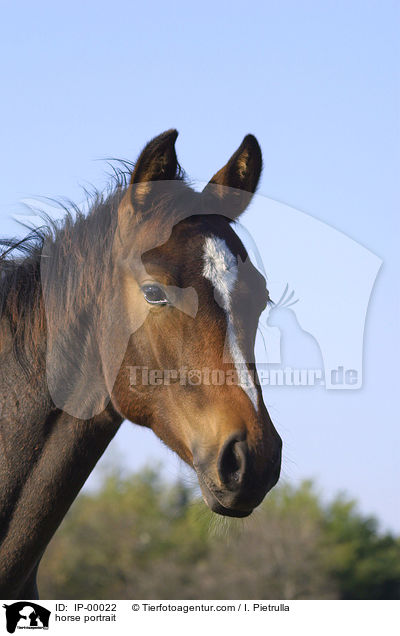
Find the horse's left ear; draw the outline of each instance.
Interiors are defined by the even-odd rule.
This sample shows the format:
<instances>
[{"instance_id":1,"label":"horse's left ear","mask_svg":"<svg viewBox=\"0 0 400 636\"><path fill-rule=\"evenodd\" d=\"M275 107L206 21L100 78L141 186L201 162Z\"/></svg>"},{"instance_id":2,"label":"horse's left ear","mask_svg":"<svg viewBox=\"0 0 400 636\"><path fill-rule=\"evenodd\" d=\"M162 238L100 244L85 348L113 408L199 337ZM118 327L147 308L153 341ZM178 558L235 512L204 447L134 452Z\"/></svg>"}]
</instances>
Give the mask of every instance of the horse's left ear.
<instances>
[{"instance_id":1,"label":"horse's left ear","mask_svg":"<svg viewBox=\"0 0 400 636\"><path fill-rule=\"evenodd\" d=\"M253 135L247 135L243 140L240 146L232 156L224 167L219 170L212 178L203 191L205 197L217 198L221 204L221 213L234 221L247 207L257 187L261 173L262 167L262 156L260 147L256 139Z\"/></svg>"}]
</instances>

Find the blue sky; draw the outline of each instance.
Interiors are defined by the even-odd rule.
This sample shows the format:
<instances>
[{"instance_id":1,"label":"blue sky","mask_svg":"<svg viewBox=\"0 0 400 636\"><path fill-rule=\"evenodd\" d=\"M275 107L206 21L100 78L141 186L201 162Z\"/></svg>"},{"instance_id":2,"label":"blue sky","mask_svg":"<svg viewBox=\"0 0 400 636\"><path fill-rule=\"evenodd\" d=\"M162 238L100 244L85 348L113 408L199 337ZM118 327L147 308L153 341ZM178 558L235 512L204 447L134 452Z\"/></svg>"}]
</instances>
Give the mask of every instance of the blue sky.
<instances>
[{"instance_id":1,"label":"blue sky","mask_svg":"<svg viewBox=\"0 0 400 636\"><path fill-rule=\"evenodd\" d=\"M181 132L176 145L180 162L190 176L203 182L222 166L249 131L257 136L264 154L264 169L259 193L301 210L340 230L384 260L370 303L365 332L363 389L356 391L265 391L265 399L285 443L284 478L296 482L305 477L314 477L325 497L342 489L359 499L363 511L377 514L385 527L400 530L398 491L399 473L398 381L399 337L398 271L399 213L399 3L392 1L272 1L262 2L143 3L117 2L3 2L0 29L2 99L0 103L1 147L0 234L7 235L22 232L10 216L22 211L21 199L38 196L65 196L79 202L82 198L81 186L91 183L101 187L106 184L104 157L135 158L148 139L172 126ZM102 464L115 455L122 464L134 467L162 459L171 478L182 472L178 462L149 432L125 423ZM268 272L268 226L249 209L248 218Z\"/></svg>"}]
</instances>

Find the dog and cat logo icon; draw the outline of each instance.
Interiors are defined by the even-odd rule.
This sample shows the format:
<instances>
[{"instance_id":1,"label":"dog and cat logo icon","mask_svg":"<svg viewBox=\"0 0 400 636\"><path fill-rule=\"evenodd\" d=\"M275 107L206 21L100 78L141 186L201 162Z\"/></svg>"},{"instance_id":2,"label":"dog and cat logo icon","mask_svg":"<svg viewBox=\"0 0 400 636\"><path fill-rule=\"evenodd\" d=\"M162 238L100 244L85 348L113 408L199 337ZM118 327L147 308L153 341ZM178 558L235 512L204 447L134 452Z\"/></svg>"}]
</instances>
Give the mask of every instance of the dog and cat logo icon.
<instances>
[{"instance_id":1,"label":"dog and cat logo icon","mask_svg":"<svg viewBox=\"0 0 400 636\"><path fill-rule=\"evenodd\" d=\"M47 609L35 603L28 601L20 601L8 605L4 604L6 616L6 626L8 633L13 634L16 629L48 629L49 621L51 612Z\"/></svg>"}]
</instances>

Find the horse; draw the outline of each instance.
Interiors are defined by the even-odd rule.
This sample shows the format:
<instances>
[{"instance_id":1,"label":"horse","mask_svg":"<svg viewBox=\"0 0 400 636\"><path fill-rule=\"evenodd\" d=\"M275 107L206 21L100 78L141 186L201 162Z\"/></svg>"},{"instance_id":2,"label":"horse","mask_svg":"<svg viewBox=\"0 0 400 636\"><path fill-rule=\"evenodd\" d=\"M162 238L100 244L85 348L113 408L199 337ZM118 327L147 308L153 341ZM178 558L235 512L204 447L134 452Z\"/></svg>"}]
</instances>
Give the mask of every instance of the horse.
<instances>
[{"instance_id":1,"label":"horse","mask_svg":"<svg viewBox=\"0 0 400 636\"><path fill-rule=\"evenodd\" d=\"M87 211L67 209L62 222L48 220L42 228L33 228L24 240L3 240L0 286L0 597L6 599L38 599L36 576L42 554L86 480L124 419L148 428L196 472L203 498L211 510L222 516L247 517L279 480L282 443L264 403L254 361L254 347L259 316L269 301L266 279L248 259L246 250L235 230L235 222L247 207L258 184L262 167L262 154L255 136L247 135L237 150L200 193L189 184L178 162L175 147L178 131L168 130L147 143L135 163L116 170L115 185L106 193L95 195Z\"/></svg>"}]
</instances>

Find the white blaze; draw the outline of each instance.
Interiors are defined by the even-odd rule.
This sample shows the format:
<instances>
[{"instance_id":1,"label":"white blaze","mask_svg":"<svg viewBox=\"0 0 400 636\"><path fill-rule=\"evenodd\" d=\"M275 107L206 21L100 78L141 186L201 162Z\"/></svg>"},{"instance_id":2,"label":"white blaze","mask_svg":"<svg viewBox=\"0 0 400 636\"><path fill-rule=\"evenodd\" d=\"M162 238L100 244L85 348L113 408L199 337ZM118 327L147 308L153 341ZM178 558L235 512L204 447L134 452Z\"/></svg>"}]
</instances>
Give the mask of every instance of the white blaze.
<instances>
[{"instance_id":1,"label":"white blaze","mask_svg":"<svg viewBox=\"0 0 400 636\"><path fill-rule=\"evenodd\" d=\"M227 334L230 351L238 376L239 386L245 391L252 403L256 411L258 407L258 394L237 339L234 326L231 303L232 295L238 276L238 268L237 261L224 240L218 237L207 237L205 240L203 254L203 276L210 281L221 297L222 306L226 314L227 320Z\"/></svg>"}]
</instances>

